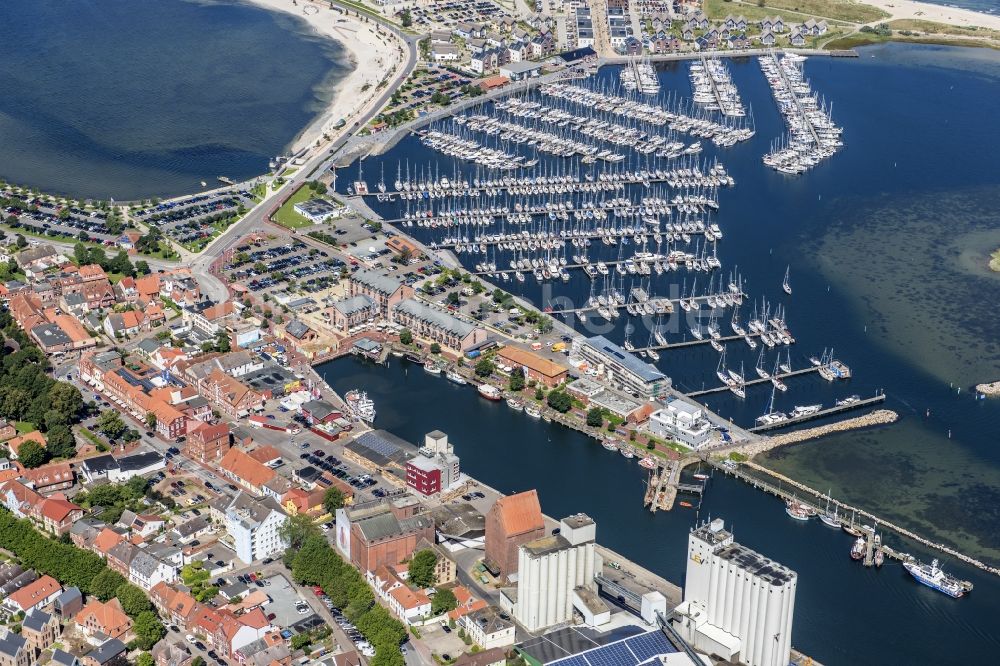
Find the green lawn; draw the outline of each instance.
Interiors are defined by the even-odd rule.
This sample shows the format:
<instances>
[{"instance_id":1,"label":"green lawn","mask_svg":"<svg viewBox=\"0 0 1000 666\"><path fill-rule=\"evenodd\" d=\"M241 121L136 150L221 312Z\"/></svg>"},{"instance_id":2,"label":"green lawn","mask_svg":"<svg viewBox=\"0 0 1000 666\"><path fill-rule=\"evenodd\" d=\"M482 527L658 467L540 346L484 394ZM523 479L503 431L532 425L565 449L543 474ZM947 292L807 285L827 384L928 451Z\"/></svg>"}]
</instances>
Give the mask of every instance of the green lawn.
<instances>
[{"instance_id":1,"label":"green lawn","mask_svg":"<svg viewBox=\"0 0 1000 666\"><path fill-rule=\"evenodd\" d=\"M873 6L852 0L765 0L766 7L795 11L813 16L845 21L855 23L869 23L889 17L888 13Z\"/></svg>"},{"instance_id":2,"label":"green lawn","mask_svg":"<svg viewBox=\"0 0 1000 666\"><path fill-rule=\"evenodd\" d=\"M25 421L17 421L15 425L15 429L19 434L23 434L37 430L37 427L33 423Z\"/></svg>"},{"instance_id":3,"label":"green lawn","mask_svg":"<svg viewBox=\"0 0 1000 666\"><path fill-rule=\"evenodd\" d=\"M312 198L316 198L313 190L305 186L301 186L272 217L273 221L288 228L294 229L304 227L313 226L312 222L294 210L294 205Z\"/></svg>"}]
</instances>

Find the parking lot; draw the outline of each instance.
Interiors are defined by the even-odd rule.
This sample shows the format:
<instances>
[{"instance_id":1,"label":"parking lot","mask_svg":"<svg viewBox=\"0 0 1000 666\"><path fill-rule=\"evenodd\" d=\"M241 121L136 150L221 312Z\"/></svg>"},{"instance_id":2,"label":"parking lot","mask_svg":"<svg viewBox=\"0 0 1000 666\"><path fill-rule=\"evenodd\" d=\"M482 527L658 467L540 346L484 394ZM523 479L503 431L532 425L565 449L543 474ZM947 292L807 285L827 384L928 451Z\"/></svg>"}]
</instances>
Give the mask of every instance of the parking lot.
<instances>
[{"instance_id":1,"label":"parking lot","mask_svg":"<svg viewBox=\"0 0 1000 666\"><path fill-rule=\"evenodd\" d=\"M12 228L21 228L30 233L63 241L80 240L88 240L111 246L117 237L107 226L108 212L99 210L89 211L73 206L59 206L35 196L18 194L10 190L0 190L0 195L7 203L3 210L3 219L18 218L16 223L7 222Z\"/></svg>"},{"instance_id":2,"label":"parking lot","mask_svg":"<svg viewBox=\"0 0 1000 666\"><path fill-rule=\"evenodd\" d=\"M268 294L272 296L289 295L295 293L314 294L330 288L339 281L344 262L332 256L330 251L312 247L300 240L284 236L278 236L268 239L261 239L236 246L232 260L223 268L229 282L242 284L250 291L256 294Z\"/></svg>"},{"instance_id":3,"label":"parking lot","mask_svg":"<svg viewBox=\"0 0 1000 666\"><path fill-rule=\"evenodd\" d=\"M256 203L249 190L234 189L214 193L198 195L133 209L131 213L134 218L150 227L158 228L165 236L192 251L198 251L230 225L237 221L241 215Z\"/></svg>"},{"instance_id":4,"label":"parking lot","mask_svg":"<svg viewBox=\"0 0 1000 666\"><path fill-rule=\"evenodd\" d=\"M507 10L495 3L487 0L479 0L472 3L450 0L446 2L433 2L411 8L412 21L414 26L434 28L452 28L462 23L469 22L493 22L510 14Z\"/></svg>"},{"instance_id":5,"label":"parking lot","mask_svg":"<svg viewBox=\"0 0 1000 666\"><path fill-rule=\"evenodd\" d=\"M432 104L432 98L437 92L446 95L452 103L469 94L478 94L478 87L474 90L470 90L472 79L434 64L425 64L415 70L390 101L383 114L387 116L402 110L418 113Z\"/></svg>"}]
</instances>

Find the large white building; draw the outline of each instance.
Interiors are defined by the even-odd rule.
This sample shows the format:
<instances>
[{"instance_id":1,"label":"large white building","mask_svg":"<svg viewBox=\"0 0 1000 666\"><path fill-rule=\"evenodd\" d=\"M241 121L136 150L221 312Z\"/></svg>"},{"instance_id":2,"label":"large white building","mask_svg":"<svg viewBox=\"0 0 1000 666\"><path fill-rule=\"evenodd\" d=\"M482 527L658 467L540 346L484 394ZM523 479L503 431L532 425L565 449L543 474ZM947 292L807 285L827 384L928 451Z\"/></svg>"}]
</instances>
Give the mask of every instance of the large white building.
<instances>
[{"instance_id":1,"label":"large white building","mask_svg":"<svg viewBox=\"0 0 1000 666\"><path fill-rule=\"evenodd\" d=\"M245 563L249 563L275 555L286 549L287 543L282 537L280 532L287 519L275 500L269 497L256 499L240 491L225 510L225 523L227 532L233 542L233 547L237 557Z\"/></svg>"},{"instance_id":2,"label":"large white building","mask_svg":"<svg viewBox=\"0 0 1000 666\"><path fill-rule=\"evenodd\" d=\"M692 448L697 448L709 441L711 433L711 424L705 416L704 411L698 406L679 399L670 399L663 408L650 415L646 427L652 434L662 438L675 440Z\"/></svg>"},{"instance_id":3,"label":"large white building","mask_svg":"<svg viewBox=\"0 0 1000 666\"><path fill-rule=\"evenodd\" d=\"M519 547L517 597L513 607L515 619L531 633L572 619L574 606L592 615L590 604L596 590L594 579L602 565L601 558L595 551L596 523L585 514L577 514L561 520L559 534L542 537Z\"/></svg>"},{"instance_id":4,"label":"large white building","mask_svg":"<svg viewBox=\"0 0 1000 666\"><path fill-rule=\"evenodd\" d=\"M664 396L671 387L671 380L654 366L644 361L603 336L595 336L581 341L574 341L574 351L596 369L599 376L603 376L614 387L641 399L646 399Z\"/></svg>"},{"instance_id":5,"label":"large white building","mask_svg":"<svg viewBox=\"0 0 1000 666\"><path fill-rule=\"evenodd\" d=\"M723 519L716 519L690 532L684 600L675 610L673 623L681 636L700 650L752 666L785 666L789 663L797 574L786 567L734 541L733 535L724 529Z\"/></svg>"}]
</instances>

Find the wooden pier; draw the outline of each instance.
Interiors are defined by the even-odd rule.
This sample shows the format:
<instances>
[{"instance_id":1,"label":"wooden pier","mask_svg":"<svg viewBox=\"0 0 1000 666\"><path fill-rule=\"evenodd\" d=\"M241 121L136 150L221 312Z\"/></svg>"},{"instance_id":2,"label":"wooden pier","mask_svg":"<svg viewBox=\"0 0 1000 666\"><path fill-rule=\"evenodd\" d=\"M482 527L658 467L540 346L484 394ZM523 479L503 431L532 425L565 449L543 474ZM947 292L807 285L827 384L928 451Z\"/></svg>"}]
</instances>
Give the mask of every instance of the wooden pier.
<instances>
[{"instance_id":1,"label":"wooden pier","mask_svg":"<svg viewBox=\"0 0 1000 666\"><path fill-rule=\"evenodd\" d=\"M867 406L881 403L885 401L885 394L881 394L868 398L849 403L838 405L821 410L815 413L789 419L775 423L761 425L749 428L749 432L756 433L763 432L791 426L801 423L822 418L836 414L862 408ZM806 370L817 370L820 368L810 368Z\"/></svg>"},{"instance_id":2,"label":"wooden pier","mask_svg":"<svg viewBox=\"0 0 1000 666\"><path fill-rule=\"evenodd\" d=\"M431 249L453 249L459 246L467 247L484 245L488 247L506 244L535 242L533 243L556 242L564 245L575 240L600 240L609 237L619 241L609 245L605 243L606 247L615 247L621 244L619 239L626 238L632 243L637 236L646 236L650 245L673 244L678 241L668 242L664 240L657 244L651 236L658 234L662 236L668 233L675 236L675 232L666 232L647 229L623 234L615 234L592 232L567 236L554 235L537 238L517 237L500 240L472 240L465 242L436 243L431 245ZM705 230L681 232L680 233L690 236L704 236ZM534 250L518 248L520 251L537 252L545 249L537 246Z\"/></svg>"},{"instance_id":3,"label":"wooden pier","mask_svg":"<svg viewBox=\"0 0 1000 666\"><path fill-rule=\"evenodd\" d=\"M530 195L606 192L624 191L627 186L642 185L646 187L664 184L676 190L694 192L715 192L720 186L709 183L705 175L706 182L673 184L682 179L669 174L662 178L650 173L648 178L638 178L634 176L603 179L595 177L591 180L576 180L558 183L535 182L497 183L475 185L469 182L461 181L451 184L447 187L438 187L433 190L436 197L476 196L481 192L496 194L506 193ZM427 187L414 190L388 190L382 192L375 188L362 187L363 191L355 192L355 196L378 197L397 197L406 200L405 194L415 201L431 200L430 191ZM606 170L598 173L616 174L616 170ZM731 186L727 183L721 187ZM360 184L366 181L355 181Z\"/></svg>"}]
</instances>

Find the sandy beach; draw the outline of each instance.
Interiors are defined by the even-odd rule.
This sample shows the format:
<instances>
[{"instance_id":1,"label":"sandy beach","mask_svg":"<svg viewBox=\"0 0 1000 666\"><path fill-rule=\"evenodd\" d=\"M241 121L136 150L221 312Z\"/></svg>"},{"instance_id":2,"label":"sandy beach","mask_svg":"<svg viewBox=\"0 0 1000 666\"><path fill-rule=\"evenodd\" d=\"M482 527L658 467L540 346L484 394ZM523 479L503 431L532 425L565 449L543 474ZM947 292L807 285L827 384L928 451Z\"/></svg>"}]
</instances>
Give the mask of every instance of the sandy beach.
<instances>
[{"instance_id":1,"label":"sandy beach","mask_svg":"<svg viewBox=\"0 0 1000 666\"><path fill-rule=\"evenodd\" d=\"M363 22L354 16L348 16L339 9L331 9L329 4L302 0L261 0L244 0L261 7L294 15L304 20L318 34L335 40L350 53L353 70L331 90L329 103L310 125L303 130L293 143L291 153L313 145L325 134L334 135L334 124L343 119L349 129L351 119L362 111L380 94L377 84L403 64L406 50L400 39L387 29L376 32L378 25L373 21Z\"/></svg>"},{"instance_id":2,"label":"sandy beach","mask_svg":"<svg viewBox=\"0 0 1000 666\"><path fill-rule=\"evenodd\" d=\"M1000 16L986 14L969 10L907 0L863 0L864 4L875 6L891 14L891 19L915 19L968 27L974 26L1000 30Z\"/></svg>"}]
</instances>

